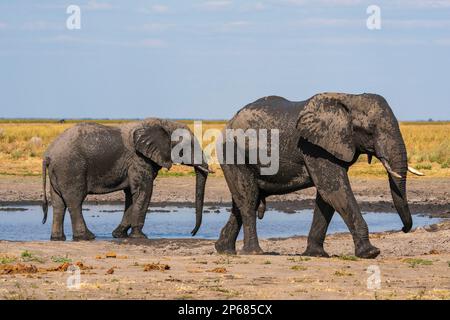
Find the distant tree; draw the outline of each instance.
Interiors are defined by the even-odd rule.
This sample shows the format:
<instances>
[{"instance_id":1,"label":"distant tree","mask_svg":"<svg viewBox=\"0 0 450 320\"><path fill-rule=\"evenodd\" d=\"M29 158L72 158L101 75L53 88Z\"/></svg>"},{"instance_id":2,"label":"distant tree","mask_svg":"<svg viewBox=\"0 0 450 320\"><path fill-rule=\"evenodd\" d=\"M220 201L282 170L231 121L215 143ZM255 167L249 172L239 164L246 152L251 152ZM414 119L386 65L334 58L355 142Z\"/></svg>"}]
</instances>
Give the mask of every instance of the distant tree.
<instances>
[{"instance_id":1,"label":"distant tree","mask_svg":"<svg viewBox=\"0 0 450 320\"><path fill-rule=\"evenodd\" d=\"M433 122L434 121L431 117L430 119L429 117L428 122Z\"/></svg>"}]
</instances>

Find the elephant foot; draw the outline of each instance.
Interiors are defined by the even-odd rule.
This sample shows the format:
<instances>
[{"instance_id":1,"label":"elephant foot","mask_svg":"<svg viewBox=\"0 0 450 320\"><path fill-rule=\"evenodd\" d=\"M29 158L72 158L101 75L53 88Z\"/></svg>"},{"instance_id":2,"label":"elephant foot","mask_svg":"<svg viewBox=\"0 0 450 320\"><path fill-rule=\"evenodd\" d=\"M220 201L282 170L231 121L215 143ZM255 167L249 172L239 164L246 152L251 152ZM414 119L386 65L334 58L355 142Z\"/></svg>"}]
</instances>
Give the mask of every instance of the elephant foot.
<instances>
[{"instance_id":1,"label":"elephant foot","mask_svg":"<svg viewBox=\"0 0 450 320\"><path fill-rule=\"evenodd\" d=\"M372 259L377 257L380 253L380 250L370 244L367 244L367 245L359 247L355 250L355 255L360 258L368 259Z\"/></svg>"},{"instance_id":2,"label":"elephant foot","mask_svg":"<svg viewBox=\"0 0 450 320\"><path fill-rule=\"evenodd\" d=\"M115 238L120 238L118 239L124 238L128 238L128 230L129 228L121 226L119 226L112 232L112 236Z\"/></svg>"},{"instance_id":3,"label":"elephant foot","mask_svg":"<svg viewBox=\"0 0 450 320\"><path fill-rule=\"evenodd\" d=\"M90 231L88 229L86 232L79 234L74 234L73 237L73 241L90 241L95 239L95 235Z\"/></svg>"},{"instance_id":4,"label":"elephant foot","mask_svg":"<svg viewBox=\"0 0 450 320\"><path fill-rule=\"evenodd\" d=\"M258 246L260 245L254 245L256 246L247 247L243 246L245 247L239 252L241 255L263 255L264 253L264 251Z\"/></svg>"},{"instance_id":5,"label":"elephant foot","mask_svg":"<svg viewBox=\"0 0 450 320\"><path fill-rule=\"evenodd\" d=\"M51 235L51 236L50 240L53 241L66 241L66 237L63 233L62 235Z\"/></svg>"},{"instance_id":6,"label":"elephant foot","mask_svg":"<svg viewBox=\"0 0 450 320\"><path fill-rule=\"evenodd\" d=\"M225 242L225 241L218 240L215 244L215 248L217 252L217 253L221 254L236 255L236 252L235 245L230 245L230 244Z\"/></svg>"},{"instance_id":7,"label":"elephant foot","mask_svg":"<svg viewBox=\"0 0 450 320\"><path fill-rule=\"evenodd\" d=\"M316 246L308 246L304 253L303 252L302 256L318 257L322 257L329 258L329 256L327 252L322 248L324 247Z\"/></svg>"},{"instance_id":8,"label":"elephant foot","mask_svg":"<svg viewBox=\"0 0 450 320\"><path fill-rule=\"evenodd\" d=\"M130 232L129 238L138 239L145 239L149 238L141 231L143 230L136 229L132 229L131 234Z\"/></svg>"}]
</instances>

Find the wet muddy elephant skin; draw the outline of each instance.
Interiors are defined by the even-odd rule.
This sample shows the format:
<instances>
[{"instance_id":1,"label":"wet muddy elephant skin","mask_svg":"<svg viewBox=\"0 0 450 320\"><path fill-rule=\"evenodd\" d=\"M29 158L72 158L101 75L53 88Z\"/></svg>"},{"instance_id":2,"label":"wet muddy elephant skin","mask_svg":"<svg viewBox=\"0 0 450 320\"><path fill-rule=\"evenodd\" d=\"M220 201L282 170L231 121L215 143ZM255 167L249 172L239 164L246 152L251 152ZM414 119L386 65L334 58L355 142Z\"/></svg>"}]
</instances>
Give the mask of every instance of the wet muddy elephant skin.
<instances>
[{"instance_id":1,"label":"wet muddy elephant skin","mask_svg":"<svg viewBox=\"0 0 450 320\"><path fill-rule=\"evenodd\" d=\"M215 247L219 253L236 254L235 243L242 225L244 233L244 245L242 254L263 254L258 242L256 226L256 211L261 219L265 209L265 198L271 195L288 193L313 186L317 189L316 203L305 255L314 256L328 256L323 246L328 226L335 211L341 215L353 237L356 257L373 258L380 253L379 249L370 244L368 229L352 191L347 173L348 169L358 158L360 154L367 154L370 161L373 155L381 160L387 170L393 201L403 223L403 231L408 232L413 225L406 197L406 184L407 162L406 149L400 132L398 123L390 107L383 97L373 94L354 95L337 93L322 93L301 102L292 102L280 97L272 96L260 99L244 107L226 124L229 129L280 129L279 171L274 175L261 175L259 164L222 164L224 175L232 195L232 211L229 220L222 230Z\"/></svg>"},{"instance_id":2,"label":"wet muddy elephant skin","mask_svg":"<svg viewBox=\"0 0 450 320\"><path fill-rule=\"evenodd\" d=\"M44 196L43 205L44 217L43 224L46 220L48 207L46 192L46 174L48 170L53 211L53 221L51 235L51 240L65 240L64 219L66 208L70 213L74 240L91 240L96 237L88 229L82 214L82 203L88 194L102 194L122 190L125 194L125 211L121 222L112 235L117 238L133 237L134 238L146 238L142 230L152 193L153 182L161 168L170 168L172 164L171 155L172 146L171 135L175 129L188 129L184 124L153 118L142 121L124 124L118 127L114 127L91 123L78 124L62 133L49 147L44 155L43 166L43 182ZM192 233L195 234L201 225L205 185L208 171L207 163L194 165L196 176L196 226ZM192 138L189 144L198 143L188 131ZM194 164L193 159L188 165ZM131 234L127 234L131 227Z\"/></svg>"}]
</instances>

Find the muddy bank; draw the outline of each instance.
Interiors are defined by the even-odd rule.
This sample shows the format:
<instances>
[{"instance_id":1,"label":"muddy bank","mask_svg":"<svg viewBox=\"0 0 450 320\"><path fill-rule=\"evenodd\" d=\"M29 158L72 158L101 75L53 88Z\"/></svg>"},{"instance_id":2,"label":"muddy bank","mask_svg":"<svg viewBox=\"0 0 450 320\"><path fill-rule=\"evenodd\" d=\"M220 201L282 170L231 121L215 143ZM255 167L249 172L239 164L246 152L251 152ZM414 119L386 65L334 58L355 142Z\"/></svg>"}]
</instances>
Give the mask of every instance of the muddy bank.
<instances>
[{"instance_id":1,"label":"muddy bank","mask_svg":"<svg viewBox=\"0 0 450 320\"><path fill-rule=\"evenodd\" d=\"M408 180L408 197L412 213L424 213L442 217L450 217L450 179L422 178ZM0 181L0 206L17 206L29 204L39 204L42 197L42 185L40 177L15 177L1 176ZM156 180L152 201L152 206L162 207L167 206L193 206L194 192L195 177L161 177ZM384 212L394 211L387 179L358 179L351 180L353 190L363 211ZM280 211L288 212L314 207L315 188L311 188L286 195L268 197L268 207ZM230 206L231 197L223 177L210 177L207 182L205 200L206 206ZM92 195L87 197L87 203L94 204L100 203L107 204L123 203L123 191L104 195Z\"/></svg>"},{"instance_id":2,"label":"muddy bank","mask_svg":"<svg viewBox=\"0 0 450 320\"><path fill-rule=\"evenodd\" d=\"M58 242L16 242L0 241L0 299L256 299L450 299L450 223L443 223L430 227L417 229L410 233L392 232L374 233L370 235L372 243L381 249L381 255L373 260L359 259L353 256L353 242L349 233L327 236L325 247L332 258L312 258L300 256L306 246L306 237L261 240L261 247L270 254L257 256L226 256L215 254L214 241L193 239L128 241ZM71 276L69 264L77 265L80 269L79 288L67 288L67 280ZM369 278L375 269L379 271L380 279L379 286L371 287ZM242 242L238 241L238 248L242 248Z\"/></svg>"}]
</instances>

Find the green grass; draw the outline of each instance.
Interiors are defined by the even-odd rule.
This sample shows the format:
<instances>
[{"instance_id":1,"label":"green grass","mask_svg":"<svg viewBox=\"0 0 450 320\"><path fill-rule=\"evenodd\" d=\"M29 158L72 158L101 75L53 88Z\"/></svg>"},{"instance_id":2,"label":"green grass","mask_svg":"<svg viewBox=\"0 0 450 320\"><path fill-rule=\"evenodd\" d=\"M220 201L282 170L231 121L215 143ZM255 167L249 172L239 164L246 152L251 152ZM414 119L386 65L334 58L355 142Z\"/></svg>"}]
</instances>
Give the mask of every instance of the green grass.
<instances>
[{"instance_id":1,"label":"green grass","mask_svg":"<svg viewBox=\"0 0 450 320\"><path fill-rule=\"evenodd\" d=\"M5 257L0 257L0 264L8 264L12 263L16 261L16 258L15 257L3 256Z\"/></svg>"},{"instance_id":2,"label":"green grass","mask_svg":"<svg viewBox=\"0 0 450 320\"><path fill-rule=\"evenodd\" d=\"M309 261L312 259L309 257L293 257L291 258L287 258L288 261L295 262L302 262Z\"/></svg>"},{"instance_id":3,"label":"green grass","mask_svg":"<svg viewBox=\"0 0 450 320\"><path fill-rule=\"evenodd\" d=\"M24 250L21 254L21 256L23 259L27 259L32 257L32 253L27 250L25 252Z\"/></svg>"},{"instance_id":4,"label":"green grass","mask_svg":"<svg viewBox=\"0 0 450 320\"><path fill-rule=\"evenodd\" d=\"M358 261L359 259L358 257L351 255L341 255L337 257L338 259L346 261Z\"/></svg>"},{"instance_id":5,"label":"green grass","mask_svg":"<svg viewBox=\"0 0 450 320\"><path fill-rule=\"evenodd\" d=\"M431 170L432 168L432 164L428 163L419 163L414 167L418 170Z\"/></svg>"},{"instance_id":6,"label":"green grass","mask_svg":"<svg viewBox=\"0 0 450 320\"><path fill-rule=\"evenodd\" d=\"M51 257L51 260L56 263L71 263L72 261L72 259L68 258L67 254L66 257L54 256Z\"/></svg>"},{"instance_id":7,"label":"green grass","mask_svg":"<svg viewBox=\"0 0 450 320\"><path fill-rule=\"evenodd\" d=\"M349 272L342 270L337 270L339 271L335 271L334 274L336 276L352 276L353 274Z\"/></svg>"},{"instance_id":8,"label":"green grass","mask_svg":"<svg viewBox=\"0 0 450 320\"><path fill-rule=\"evenodd\" d=\"M296 266L292 266L291 269L297 271L303 271L307 270L307 267L299 265L294 265Z\"/></svg>"},{"instance_id":9,"label":"green grass","mask_svg":"<svg viewBox=\"0 0 450 320\"><path fill-rule=\"evenodd\" d=\"M193 171L178 172L168 171L164 169L158 173L159 178L160 177L172 177L189 176L195 176L195 173L193 169L191 170Z\"/></svg>"},{"instance_id":10,"label":"green grass","mask_svg":"<svg viewBox=\"0 0 450 320\"><path fill-rule=\"evenodd\" d=\"M428 266L433 264L434 263L430 260L423 259L417 258L408 258L403 260L403 262L407 263L411 268L415 268L415 267L420 265L424 266Z\"/></svg>"},{"instance_id":11,"label":"green grass","mask_svg":"<svg viewBox=\"0 0 450 320\"><path fill-rule=\"evenodd\" d=\"M27 262L36 262L43 263L44 261L43 259L39 257L27 250L26 250L21 253L21 257L22 261Z\"/></svg>"}]
</instances>

